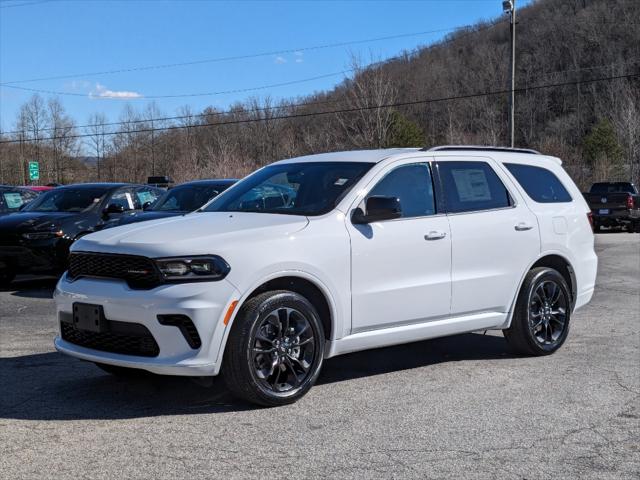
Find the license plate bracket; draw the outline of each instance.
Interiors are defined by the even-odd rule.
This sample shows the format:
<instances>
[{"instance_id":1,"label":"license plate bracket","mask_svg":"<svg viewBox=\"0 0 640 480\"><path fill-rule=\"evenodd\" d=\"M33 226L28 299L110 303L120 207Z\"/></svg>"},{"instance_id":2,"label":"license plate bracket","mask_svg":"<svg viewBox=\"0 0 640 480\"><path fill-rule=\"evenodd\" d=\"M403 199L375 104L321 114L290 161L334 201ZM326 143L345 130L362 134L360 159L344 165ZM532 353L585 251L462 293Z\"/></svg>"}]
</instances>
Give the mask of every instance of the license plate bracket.
<instances>
[{"instance_id":1,"label":"license plate bracket","mask_svg":"<svg viewBox=\"0 0 640 480\"><path fill-rule=\"evenodd\" d=\"M73 322L74 328L87 331L99 333L107 331L107 323L104 314L103 307L100 305L81 303L75 302L72 307L73 309Z\"/></svg>"},{"instance_id":2,"label":"license plate bracket","mask_svg":"<svg viewBox=\"0 0 640 480\"><path fill-rule=\"evenodd\" d=\"M599 214L602 215L608 215L609 213L609 209L599 209Z\"/></svg>"}]
</instances>

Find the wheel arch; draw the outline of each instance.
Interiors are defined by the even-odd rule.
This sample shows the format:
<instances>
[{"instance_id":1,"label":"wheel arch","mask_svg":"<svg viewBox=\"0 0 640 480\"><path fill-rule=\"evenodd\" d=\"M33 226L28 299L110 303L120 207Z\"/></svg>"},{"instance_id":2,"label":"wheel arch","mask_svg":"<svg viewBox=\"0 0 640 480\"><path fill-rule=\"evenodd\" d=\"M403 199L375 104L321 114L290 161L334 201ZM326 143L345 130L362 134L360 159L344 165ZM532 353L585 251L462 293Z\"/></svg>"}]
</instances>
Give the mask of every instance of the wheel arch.
<instances>
[{"instance_id":1,"label":"wheel arch","mask_svg":"<svg viewBox=\"0 0 640 480\"><path fill-rule=\"evenodd\" d=\"M225 327L225 331L219 348L215 365L217 374L221 366L229 335L236 318L243 305L250 299L261 293L272 290L290 290L302 295L310 301L318 311L323 327L326 341L326 349L328 347L339 330L336 322L339 317L338 308L330 291L319 279L312 275L301 271L287 271L271 275L255 283L242 294L234 308L228 323Z\"/></svg>"},{"instance_id":2,"label":"wheel arch","mask_svg":"<svg viewBox=\"0 0 640 480\"><path fill-rule=\"evenodd\" d=\"M520 281L511 305L506 324L503 328L509 328L515 308L516 302L526 276L529 271L534 268L543 267L552 268L560 273L565 280L569 288L571 297L571 309L573 312L577 297L577 283L575 271L570 260L560 253L554 252L544 252L541 256L534 260L522 274Z\"/></svg>"}]
</instances>

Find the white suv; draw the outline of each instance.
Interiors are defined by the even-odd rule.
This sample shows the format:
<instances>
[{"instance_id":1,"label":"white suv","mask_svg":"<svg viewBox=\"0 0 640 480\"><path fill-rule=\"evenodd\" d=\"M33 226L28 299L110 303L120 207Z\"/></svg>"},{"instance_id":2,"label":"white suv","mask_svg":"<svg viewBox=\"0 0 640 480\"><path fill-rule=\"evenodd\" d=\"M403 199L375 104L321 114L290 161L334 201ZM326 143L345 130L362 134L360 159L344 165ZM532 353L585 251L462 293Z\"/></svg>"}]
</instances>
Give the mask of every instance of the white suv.
<instances>
[{"instance_id":1,"label":"white suv","mask_svg":"<svg viewBox=\"0 0 640 480\"><path fill-rule=\"evenodd\" d=\"M588 205L557 159L533 151L474 147L440 147L428 150L401 149L331 153L284 160L259 169L196 212L179 217L114 228L83 237L72 246L69 270L60 280L55 293L60 334L54 341L58 351L95 363L113 374L126 374L137 368L164 375L210 376L222 373L232 393L263 406L291 403L306 393L317 379L324 359L349 352L486 329L502 329L509 344L524 355L544 355L556 351L567 338L571 313L588 302L593 294L597 265Z\"/></svg>"}]
</instances>

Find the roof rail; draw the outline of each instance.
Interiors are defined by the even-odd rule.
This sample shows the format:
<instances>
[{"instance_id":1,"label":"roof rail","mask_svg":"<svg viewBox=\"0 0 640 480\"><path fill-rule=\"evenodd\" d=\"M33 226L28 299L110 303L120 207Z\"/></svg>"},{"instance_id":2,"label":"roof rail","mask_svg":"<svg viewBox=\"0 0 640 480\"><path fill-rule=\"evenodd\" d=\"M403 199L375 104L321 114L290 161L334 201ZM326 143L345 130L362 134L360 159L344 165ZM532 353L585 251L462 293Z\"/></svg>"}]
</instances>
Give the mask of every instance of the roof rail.
<instances>
[{"instance_id":1,"label":"roof rail","mask_svg":"<svg viewBox=\"0 0 640 480\"><path fill-rule=\"evenodd\" d=\"M423 151L480 151L503 152L509 152L531 154L541 155L541 153L537 151L532 149L520 148L498 147L492 146L463 146L447 145L445 146L439 146L428 148L423 149Z\"/></svg>"}]
</instances>

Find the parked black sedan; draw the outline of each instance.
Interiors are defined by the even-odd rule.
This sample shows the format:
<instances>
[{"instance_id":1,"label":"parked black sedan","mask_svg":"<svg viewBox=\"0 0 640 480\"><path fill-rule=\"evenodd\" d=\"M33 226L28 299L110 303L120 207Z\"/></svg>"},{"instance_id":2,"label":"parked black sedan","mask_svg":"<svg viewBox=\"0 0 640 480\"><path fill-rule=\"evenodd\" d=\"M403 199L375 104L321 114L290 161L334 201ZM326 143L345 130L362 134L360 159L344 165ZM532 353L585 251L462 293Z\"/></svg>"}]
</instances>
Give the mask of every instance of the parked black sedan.
<instances>
[{"instance_id":1,"label":"parked black sedan","mask_svg":"<svg viewBox=\"0 0 640 480\"><path fill-rule=\"evenodd\" d=\"M105 223L122 215L128 211L141 210L143 205L153 203L164 191L151 186L116 183L91 183L62 186L41 195L18 212L0 218L0 285L7 286L18 273L37 273L58 274L66 269L69 247L78 238L89 233L102 229Z\"/></svg>"},{"instance_id":2,"label":"parked black sedan","mask_svg":"<svg viewBox=\"0 0 640 480\"><path fill-rule=\"evenodd\" d=\"M35 199L38 195L38 193L26 188L2 185L0 185L0 216L9 215L7 214L18 212L23 205Z\"/></svg>"},{"instance_id":3,"label":"parked black sedan","mask_svg":"<svg viewBox=\"0 0 640 480\"><path fill-rule=\"evenodd\" d=\"M114 220L108 223L104 228L158 219L181 215L192 212L196 210L238 181L234 179L213 179L211 180L200 180L184 183L177 186L164 193L156 202L144 209L144 211L135 211L129 212Z\"/></svg>"}]
</instances>

